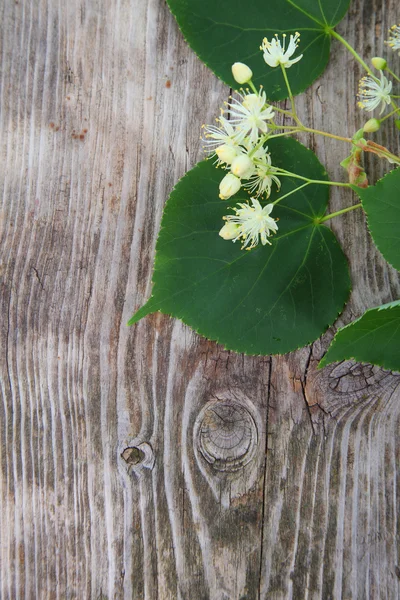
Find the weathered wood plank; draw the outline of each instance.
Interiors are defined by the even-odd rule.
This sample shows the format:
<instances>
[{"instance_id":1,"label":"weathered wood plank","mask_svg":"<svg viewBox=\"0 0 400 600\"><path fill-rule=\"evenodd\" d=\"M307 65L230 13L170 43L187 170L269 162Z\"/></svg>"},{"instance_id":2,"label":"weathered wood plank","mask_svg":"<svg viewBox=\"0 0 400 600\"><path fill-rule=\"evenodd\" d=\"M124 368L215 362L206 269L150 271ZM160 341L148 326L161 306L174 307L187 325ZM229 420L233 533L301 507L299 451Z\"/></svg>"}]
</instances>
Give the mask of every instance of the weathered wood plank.
<instances>
[{"instance_id":1,"label":"weathered wood plank","mask_svg":"<svg viewBox=\"0 0 400 600\"><path fill-rule=\"evenodd\" d=\"M230 92L190 52L166 6L156 0L63 2L4 2L1 9L1 183L0 242L1 319L0 489L0 597L5 598L248 599L259 598L397 598L399 594L399 376L347 363L318 372L315 367L330 337L286 357L252 358L234 355L201 338L179 322L153 314L130 330L125 324L132 311L149 295L154 247L164 201L178 178L202 156L198 141L201 122L211 122L218 107ZM350 260L355 288L341 323L368 307L400 296L399 274L387 267L370 241L361 214L352 213L332 224ZM313 126L351 133L363 124L363 117L355 108L354 95L360 73L338 44L326 73L299 101L299 112ZM398 18L397 3L356 0L339 30L371 56L381 53L387 27ZM310 137L309 141L334 178L344 177L338 164L345 154L341 144ZM343 197L335 190L330 203L337 210ZM371 159L368 166L373 179L381 168Z\"/></svg>"}]
</instances>

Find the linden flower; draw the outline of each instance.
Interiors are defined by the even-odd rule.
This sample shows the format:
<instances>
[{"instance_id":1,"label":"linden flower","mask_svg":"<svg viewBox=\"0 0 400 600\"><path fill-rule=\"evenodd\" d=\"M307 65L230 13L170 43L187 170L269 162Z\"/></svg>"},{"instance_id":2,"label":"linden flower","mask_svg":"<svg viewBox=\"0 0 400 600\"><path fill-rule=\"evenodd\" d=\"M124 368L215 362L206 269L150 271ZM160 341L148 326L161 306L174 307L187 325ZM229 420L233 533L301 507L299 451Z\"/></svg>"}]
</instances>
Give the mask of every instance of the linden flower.
<instances>
[{"instance_id":1,"label":"linden flower","mask_svg":"<svg viewBox=\"0 0 400 600\"><path fill-rule=\"evenodd\" d=\"M241 226L235 223L226 223L221 229L218 234L225 240L232 240L238 237L239 230Z\"/></svg>"},{"instance_id":2,"label":"linden flower","mask_svg":"<svg viewBox=\"0 0 400 600\"><path fill-rule=\"evenodd\" d=\"M229 123L235 127L235 140L240 144L248 136L251 144L255 145L258 139L259 134L259 130L263 133L268 132L268 127L266 121L273 119L275 115L273 111L273 107L268 105L266 101L266 95L264 91L259 94L246 94L240 97L242 101L232 98L231 103L227 111L230 117Z\"/></svg>"},{"instance_id":3,"label":"linden flower","mask_svg":"<svg viewBox=\"0 0 400 600\"><path fill-rule=\"evenodd\" d=\"M260 47L264 54L263 55L264 61L271 67L276 67L281 65L285 68L288 68L299 61L303 55L298 56L294 59L290 60L291 57L297 49L300 39L300 34L296 31L295 35L290 35L290 40L287 48L285 50L286 34L283 34L282 46L277 33L270 43L267 38L264 38Z\"/></svg>"},{"instance_id":4,"label":"linden flower","mask_svg":"<svg viewBox=\"0 0 400 600\"><path fill-rule=\"evenodd\" d=\"M269 236L277 231L278 227L275 220L269 216L273 208L273 204L268 204L263 208L257 199L251 198L252 205L243 203L238 203L238 208L233 208L236 214L223 217L227 222L221 230L220 235L225 239L230 239L234 242L238 239L242 239L242 249L250 250L259 244L260 240L263 245L272 243L268 239ZM237 230L234 230L230 225L238 225Z\"/></svg>"},{"instance_id":5,"label":"linden flower","mask_svg":"<svg viewBox=\"0 0 400 600\"><path fill-rule=\"evenodd\" d=\"M390 33L389 38L385 43L394 50L400 50L400 24L398 25L394 25L390 28L389 33Z\"/></svg>"},{"instance_id":6,"label":"linden flower","mask_svg":"<svg viewBox=\"0 0 400 600\"><path fill-rule=\"evenodd\" d=\"M220 195L219 193L219 198L223 200L227 200L228 199L239 191L241 187L241 183L240 179L231 173L228 173L221 181L219 187Z\"/></svg>"},{"instance_id":7,"label":"linden flower","mask_svg":"<svg viewBox=\"0 0 400 600\"><path fill-rule=\"evenodd\" d=\"M236 177L247 179L251 177L255 171L255 167L253 162L250 157L246 154L242 154L234 159L231 165L231 171Z\"/></svg>"},{"instance_id":8,"label":"linden flower","mask_svg":"<svg viewBox=\"0 0 400 600\"><path fill-rule=\"evenodd\" d=\"M205 151L213 154L218 146L219 147L223 145L233 147L238 144L235 138L235 129L229 121L221 115L216 121L220 125L219 127L212 125L203 125L204 132L204 136L202 139Z\"/></svg>"},{"instance_id":9,"label":"linden flower","mask_svg":"<svg viewBox=\"0 0 400 600\"><path fill-rule=\"evenodd\" d=\"M392 89L392 82L388 81L381 71L380 74L380 81L371 77L364 76L359 83L359 94L360 101L358 102L358 106L367 111L372 111L381 104L381 110L379 114L382 114L386 106L391 103L391 98L390 94Z\"/></svg>"},{"instance_id":10,"label":"linden flower","mask_svg":"<svg viewBox=\"0 0 400 600\"><path fill-rule=\"evenodd\" d=\"M253 74L250 68L246 64L239 62L237 62L232 65L232 73L234 78L236 82L242 85L249 82L252 78Z\"/></svg>"},{"instance_id":11,"label":"linden flower","mask_svg":"<svg viewBox=\"0 0 400 600\"><path fill-rule=\"evenodd\" d=\"M280 181L276 175L277 169L271 165L271 155L265 151L268 149L264 148L257 152L254 158L260 160L256 167L255 172L249 179L248 183L244 185L251 193L255 193L257 197L266 192L267 199L270 196L272 184L274 181L279 191L281 185Z\"/></svg>"},{"instance_id":12,"label":"linden flower","mask_svg":"<svg viewBox=\"0 0 400 600\"><path fill-rule=\"evenodd\" d=\"M239 147L234 146L226 144L222 144L224 145L219 146L215 149L215 153L218 159L218 164L224 164L231 165L235 158L239 155L240 151Z\"/></svg>"}]
</instances>

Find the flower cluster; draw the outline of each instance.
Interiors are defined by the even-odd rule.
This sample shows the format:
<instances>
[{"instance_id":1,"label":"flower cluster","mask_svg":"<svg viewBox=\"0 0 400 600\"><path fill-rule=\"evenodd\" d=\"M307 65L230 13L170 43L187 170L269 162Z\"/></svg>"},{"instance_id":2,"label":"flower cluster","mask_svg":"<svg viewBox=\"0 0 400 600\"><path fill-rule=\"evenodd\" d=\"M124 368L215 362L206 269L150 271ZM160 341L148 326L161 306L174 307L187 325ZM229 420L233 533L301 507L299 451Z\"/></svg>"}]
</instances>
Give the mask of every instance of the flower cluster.
<instances>
[{"instance_id":1,"label":"flower cluster","mask_svg":"<svg viewBox=\"0 0 400 600\"><path fill-rule=\"evenodd\" d=\"M400 50L400 24L398 25L393 25L389 31L389 38L385 43L394 50Z\"/></svg>"},{"instance_id":2,"label":"flower cluster","mask_svg":"<svg viewBox=\"0 0 400 600\"><path fill-rule=\"evenodd\" d=\"M206 152L216 156L218 165L230 171L222 180L220 184L220 198L226 200L239 191L243 187L258 196L263 194L269 197L273 181L279 189L280 183L276 174L278 170L271 164L271 158L267 150L263 145L267 138L270 126L274 127L273 120L275 114L272 107L267 103L265 92L261 91L257 93L244 93L239 95L239 99L231 98L230 103L226 105L217 121L218 126L204 126L204 132L203 141Z\"/></svg>"},{"instance_id":3,"label":"flower cluster","mask_svg":"<svg viewBox=\"0 0 400 600\"><path fill-rule=\"evenodd\" d=\"M250 204L238 203L234 210L235 214L224 217L226 223L220 232L220 236L227 240L242 240L242 248L253 249L260 241L263 245L270 243L267 238L277 230L276 221L269 216L274 205L262 206L257 198L262 196L269 198L273 183L280 190L279 174L281 170L273 166L266 142L271 132L279 127L273 121L275 115L274 108L267 101L266 94L261 88L258 92L251 81L253 74L248 65L239 62L232 64L232 73L234 78L240 85L249 84L252 90L242 90L237 98L230 98L230 102L225 104L216 125L203 125L203 142L206 153L216 158L217 165L228 171L219 184L219 197L225 201L243 188L253 195ZM286 33L281 43L277 35L270 41L265 37L260 47L265 62L271 67L289 68L301 59L302 55L291 59L298 46L300 34L291 35L286 48Z\"/></svg>"}]
</instances>

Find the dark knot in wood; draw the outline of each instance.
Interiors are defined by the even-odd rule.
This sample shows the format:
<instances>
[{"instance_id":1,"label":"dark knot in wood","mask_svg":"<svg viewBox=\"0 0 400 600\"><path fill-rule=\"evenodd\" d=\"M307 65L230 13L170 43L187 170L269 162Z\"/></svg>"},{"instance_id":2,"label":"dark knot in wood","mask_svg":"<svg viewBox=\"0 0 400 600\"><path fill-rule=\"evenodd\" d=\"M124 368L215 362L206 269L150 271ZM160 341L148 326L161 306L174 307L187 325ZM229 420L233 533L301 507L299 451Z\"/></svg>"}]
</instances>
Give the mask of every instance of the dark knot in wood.
<instances>
[{"instance_id":1,"label":"dark knot in wood","mask_svg":"<svg viewBox=\"0 0 400 600\"><path fill-rule=\"evenodd\" d=\"M129 447L125 448L121 455L121 456L125 461L128 465L136 465L142 462L145 457L145 453L140 449L136 447Z\"/></svg>"},{"instance_id":2,"label":"dark knot in wood","mask_svg":"<svg viewBox=\"0 0 400 600\"><path fill-rule=\"evenodd\" d=\"M153 469L155 459L153 450L150 444L146 442L143 442L137 445L127 445L122 451L120 456L127 466L129 471L130 469L137 474L140 474L143 469Z\"/></svg>"},{"instance_id":3,"label":"dark knot in wood","mask_svg":"<svg viewBox=\"0 0 400 600\"><path fill-rule=\"evenodd\" d=\"M199 416L200 421L198 432L198 449L206 461L216 470L226 472L233 472L243 468L253 458L257 445L258 436L255 421L247 408L237 402L225 400L209 402Z\"/></svg>"}]
</instances>

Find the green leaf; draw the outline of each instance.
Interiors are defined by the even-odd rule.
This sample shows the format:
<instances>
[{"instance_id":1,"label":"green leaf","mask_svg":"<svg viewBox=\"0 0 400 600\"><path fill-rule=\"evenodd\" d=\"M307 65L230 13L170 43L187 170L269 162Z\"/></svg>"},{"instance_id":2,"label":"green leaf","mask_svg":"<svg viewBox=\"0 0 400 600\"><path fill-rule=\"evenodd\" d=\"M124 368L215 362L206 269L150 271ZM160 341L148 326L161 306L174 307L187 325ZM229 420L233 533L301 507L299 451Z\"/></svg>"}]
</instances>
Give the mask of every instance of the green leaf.
<instances>
[{"instance_id":1,"label":"green leaf","mask_svg":"<svg viewBox=\"0 0 400 600\"><path fill-rule=\"evenodd\" d=\"M389 173L375 184L364 189L352 185L353 190L358 194L361 200L363 208L367 216L369 230L376 245L386 260L398 270L400 270L400 167Z\"/></svg>"},{"instance_id":2,"label":"green leaf","mask_svg":"<svg viewBox=\"0 0 400 600\"><path fill-rule=\"evenodd\" d=\"M203 62L213 70L215 74L231 87L236 89L238 85L232 77L231 67L234 62L242 62L250 66L254 74L253 82L257 86L263 84L269 99L275 101L289 97L280 68L270 68L264 62L262 53L259 48L264 37L270 39L276 34L294 34L297 30L301 35L301 41L295 56L303 55L302 60L289 68L288 74L293 93L298 94L305 90L324 70L329 59L330 45L330 30L344 17L349 5L349 0L254 0L247 2L240 0L167 0L170 7L187 41Z\"/></svg>"},{"instance_id":3,"label":"green leaf","mask_svg":"<svg viewBox=\"0 0 400 600\"><path fill-rule=\"evenodd\" d=\"M324 358L319 362L320 369L331 363L351 359L361 362L371 363L390 370L400 371L400 301L396 301L366 311L361 317L338 331Z\"/></svg>"},{"instance_id":4,"label":"green leaf","mask_svg":"<svg viewBox=\"0 0 400 600\"><path fill-rule=\"evenodd\" d=\"M327 185L312 185L299 190L275 206L273 216L279 219L279 232L271 239L272 246L259 246L250 251L241 250L239 242L224 241L218 234L223 224L222 218L238 200L247 200L241 191L227 202L218 199L218 186L224 171L215 168L210 160L201 162L180 180L166 204L157 243L152 296L131 320L131 325L150 313L158 311L175 316L204 336L221 343L228 349L249 354L285 353L313 341L336 319L349 294L350 284L346 259L331 229L314 223L325 213L329 194ZM327 179L326 172L314 154L293 139L278 138L269 141L273 164L315 179ZM299 187L298 180L283 177L281 195ZM277 198L274 191L269 202Z\"/></svg>"}]
</instances>

